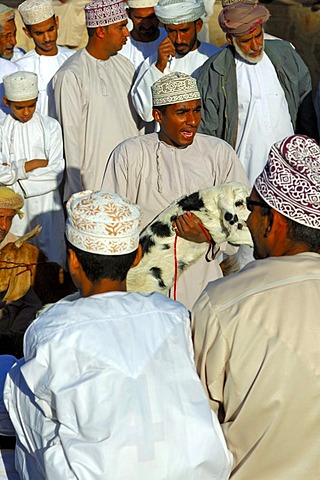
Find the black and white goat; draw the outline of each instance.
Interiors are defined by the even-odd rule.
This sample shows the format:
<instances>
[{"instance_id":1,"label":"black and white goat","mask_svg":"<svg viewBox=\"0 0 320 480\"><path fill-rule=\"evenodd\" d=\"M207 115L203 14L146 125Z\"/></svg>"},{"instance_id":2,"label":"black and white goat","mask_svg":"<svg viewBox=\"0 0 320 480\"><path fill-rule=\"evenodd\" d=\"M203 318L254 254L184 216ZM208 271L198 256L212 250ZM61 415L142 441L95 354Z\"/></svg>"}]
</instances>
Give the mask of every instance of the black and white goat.
<instances>
[{"instance_id":1,"label":"black and white goat","mask_svg":"<svg viewBox=\"0 0 320 480\"><path fill-rule=\"evenodd\" d=\"M142 232L140 236L140 242L143 248L143 256L139 265L129 271L127 279L127 290L149 293L156 291L166 293L172 288L175 277L175 255L177 260L177 276L207 253L208 247L206 243L194 243L178 237L175 248L175 239L176 235L172 223L177 217L189 211L194 213L201 221L210 234L216 244L228 242L234 245L252 245L252 239L246 223L249 212L246 207L246 198L250 193L250 189L244 185L236 182L231 182L219 186L215 186L193 193L174 202L157 216Z\"/></svg>"}]
</instances>

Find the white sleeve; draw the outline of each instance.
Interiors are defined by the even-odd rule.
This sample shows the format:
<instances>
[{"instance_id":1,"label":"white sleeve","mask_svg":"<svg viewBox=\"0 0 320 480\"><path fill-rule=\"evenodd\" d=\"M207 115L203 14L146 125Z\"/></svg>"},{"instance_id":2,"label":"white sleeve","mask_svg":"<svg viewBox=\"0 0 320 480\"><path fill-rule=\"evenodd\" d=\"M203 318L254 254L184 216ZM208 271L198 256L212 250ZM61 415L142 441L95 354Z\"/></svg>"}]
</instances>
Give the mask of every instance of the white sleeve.
<instances>
[{"instance_id":1,"label":"white sleeve","mask_svg":"<svg viewBox=\"0 0 320 480\"><path fill-rule=\"evenodd\" d=\"M4 152L3 144L5 135L3 129L4 128L0 128L0 146L1 144L0 153L0 185L12 185L16 182L21 179L27 178L27 175L25 171L24 166L26 159L21 159L17 160L16 159L14 163L10 163L9 159Z\"/></svg>"},{"instance_id":2,"label":"white sleeve","mask_svg":"<svg viewBox=\"0 0 320 480\"><path fill-rule=\"evenodd\" d=\"M146 59L142 64L140 68L139 73L131 91L132 99L135 108L138 114L144 121L149 122L153 121L152 110L152 97L151 86L164 75L155 65L155 57L153 56Z\"/></svg>"},{"instance_id":3,"label":"white sleeve","mask_svg":"<svg viewBox=\"0 0 320 480\"><path fill-rule=\"evenodd\" d=\"M45 137L49 139L49 147L47 152L48 158L47 157L48 163L47 167L42 168L38 168L28 173L26 180L20 180L20 185L24 193L25 198L42 195L55 190L58 188L62 180L64 168L63 147L61 127L57 121L50 121L50 123L43 126L48 130L46 133Z\"/></svg>"}]
</instances>

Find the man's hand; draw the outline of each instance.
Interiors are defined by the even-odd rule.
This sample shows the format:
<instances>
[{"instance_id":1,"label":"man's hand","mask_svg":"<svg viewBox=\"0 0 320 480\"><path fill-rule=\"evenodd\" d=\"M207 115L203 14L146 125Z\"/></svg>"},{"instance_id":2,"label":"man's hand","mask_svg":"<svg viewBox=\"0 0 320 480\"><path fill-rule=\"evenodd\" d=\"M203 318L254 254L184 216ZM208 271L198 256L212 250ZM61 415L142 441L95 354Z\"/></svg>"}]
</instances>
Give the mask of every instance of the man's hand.
<instances>
[{"instance_id":1,"label":"man's hand","mask_svg":"<svg viewBox=\"0 0 320 480\"><path fill-rule=\"evenodd\" d=\"M156 64L155 63L156 68L162 72L164 71L166 67L169 60L170 56L175 56L175 49L173 44L169 38L170 37L166 37L160 44L158 48L158 58Z\"/></svg>"},{"instance_id":2,"label":"man's hand","mask_svg":"<svg viewBox=\"0 0 320 480\"><path fill-rule=\"evenodd\" d=\"M25 171L28 172L32 171L38 168L43 168L47 166L48 164L48 160L44 159L36 159L32 160L25 162Z\"/></svg>"},{"instance_id":3,"label":"man's hand","mask_svg":"<svg viewBox=\"0 0 320 480\"><path fill-rule=\"evenodd\" d=\"M178 236L182 237L186 240L197 243L202 243L207 242L210 237L209 233L202 224L199 218L192 213L188 212L185 214L180 216L173 222L173 226ZM198 225L201 224L202 228ZM203 232L207 232L207 234Z\"/></svg>"}]
</instances>

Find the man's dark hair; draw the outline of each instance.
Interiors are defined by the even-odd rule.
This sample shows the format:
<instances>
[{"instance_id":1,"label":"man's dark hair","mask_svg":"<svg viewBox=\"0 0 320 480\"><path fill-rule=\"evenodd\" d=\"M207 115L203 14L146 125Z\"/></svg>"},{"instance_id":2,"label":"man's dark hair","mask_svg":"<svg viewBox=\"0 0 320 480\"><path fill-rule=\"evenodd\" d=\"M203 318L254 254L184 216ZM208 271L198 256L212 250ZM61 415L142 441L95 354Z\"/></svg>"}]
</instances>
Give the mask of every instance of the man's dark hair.
<instances>
[{"instance_id":1,"label":"man's dark hair","mask_svg":"<svg viewBox=\"0 0 320 480\"><path fill-rule=\"evenodd\" d=\"M90 38L92 38L96 29L91 27L87 27L87 31L89 39Z\"/></svg>"},{"instance_id":2,"label":"man's dark hair","mask_svg":"<svg viewBox=\"0 0 320 480\"><path fill-rule=\"evenodd\" d=\"M287 236L289 240L293 242L302 244L306 246L310 252L320 252L320 229L310 227L300 224L293 220L283 215L287 224ZM261 216L269 216L269 224L272 224L273 220L273 215L272 208L264 201L260 195L256 192L259 197L259 201L264 204L265 202L265 207L261 207Z\"/></svg>"},{"instance_id":3,"label":"man's dark hair","mask_svg":"<svg viewBox=\"0 0 320 480\"><path fill-rule=\"evenodd\" d=\"M127 274L135 259L137 251L122 255L102 255L83 251L73 245L67 240L66 241L67 249L73 250L77 257L82 267L84 272L89 280L94 283L101 279L108 279L116 281L122 281L126 278Z\"/></svg>"},{"instance_id":4,"label":"man's dark hair","mask_svg":"<svg viewBox=\"0 0 320 480\"><path fill-rule=\"evenodd\" d=\"M287 236L291 241L295 242L300 243L308 247L308 251L313 252L320 252L320 229L310 227L300 224L289 218L285 217L288 229L287 232Z\"/></svg>"},{"instance_id":5,"label":"man's dark hair","mask_svg":"<svg viewBox=\"0 0 320 480\"><path fill-rule=\"evenodd\" d=\"M163 114L164 115L168 106L169 105L162 105L160 106L154 106L153 109L159 110L161 114Z\"/></svg>"}]
</instances>

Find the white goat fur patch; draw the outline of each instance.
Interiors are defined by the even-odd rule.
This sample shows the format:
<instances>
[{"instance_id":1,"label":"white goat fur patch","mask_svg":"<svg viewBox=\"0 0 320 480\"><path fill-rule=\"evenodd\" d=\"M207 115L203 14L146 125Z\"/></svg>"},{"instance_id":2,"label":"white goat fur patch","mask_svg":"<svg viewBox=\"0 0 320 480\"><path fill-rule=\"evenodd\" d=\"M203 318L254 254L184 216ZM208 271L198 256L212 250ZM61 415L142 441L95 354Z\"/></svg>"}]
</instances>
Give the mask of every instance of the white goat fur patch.
<instances>
[{"instance_id":1,"label":"white goat fur patch","mask_svg":"<svg viewBox=\"0 0 320 480\"><path fill-rule=\"evenodd\" d=\"M127 279L127 290L149 293L156 291L166 293L174 284L174 246L175 232L172 226L172 220L188 211L193 212L201 221L210 234L216 244L227 242L237 245L247 244L252 246L252 239L246 223L249 212L246 207L246 199L250 194L250 189L241 183L231 182L218 186L214 186L181 198L174 202L157 216L141 233L140 240L143 246L143 256L139 265L129 271ZM178 276L191 265L205 255L208 249L208 243L193 243L178 236L177 243Z\"/></svg>"}]
</instances>

